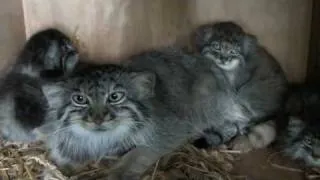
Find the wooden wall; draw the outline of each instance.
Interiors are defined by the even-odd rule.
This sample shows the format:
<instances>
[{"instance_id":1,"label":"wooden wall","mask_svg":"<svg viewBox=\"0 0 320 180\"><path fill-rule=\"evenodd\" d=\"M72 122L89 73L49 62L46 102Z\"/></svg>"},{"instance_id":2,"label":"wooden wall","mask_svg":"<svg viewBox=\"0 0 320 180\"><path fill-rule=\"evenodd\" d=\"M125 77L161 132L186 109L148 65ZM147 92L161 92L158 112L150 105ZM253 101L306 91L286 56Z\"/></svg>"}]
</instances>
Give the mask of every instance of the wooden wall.
<instances>
[{"instance_id":1,"label":"wooden wall","mask_svg":"<svg viewBox=\"0 0 320 180\"><path fill-rule=\"evenodd\" d=\"M9 0L0 0L0 43L0 71L5 72L10 62L14 62L15 57L17 53L22 46L25 41L26 36L25 35L25 31L23 15L22 5L21 1L17 0L7 1Z\"/></svg>"},{"instance_id":2,"label":"wooden wall","mask_svg":"<svg viewBox=\"0 0 320 180\"><path fill-rule=\"evenodd\" d=\"M39 30L48 27L57 27L70 35L77 35L80 41L81 52L98 62L117 61L129 55L134 54L149 48L184 40L195 26L204 23L217 20L234 20L240 23L250 32L257 35L260 40L280 62L290 80L299 81L303 80L306 73L309 34L312 0L230 0L226 1L222 0L110 0L90 0L86 1L80 0L22 0L23 4L25 25L27 37ZM21 24L21 20L12 27Z\"/></svg>"}]
</instances>

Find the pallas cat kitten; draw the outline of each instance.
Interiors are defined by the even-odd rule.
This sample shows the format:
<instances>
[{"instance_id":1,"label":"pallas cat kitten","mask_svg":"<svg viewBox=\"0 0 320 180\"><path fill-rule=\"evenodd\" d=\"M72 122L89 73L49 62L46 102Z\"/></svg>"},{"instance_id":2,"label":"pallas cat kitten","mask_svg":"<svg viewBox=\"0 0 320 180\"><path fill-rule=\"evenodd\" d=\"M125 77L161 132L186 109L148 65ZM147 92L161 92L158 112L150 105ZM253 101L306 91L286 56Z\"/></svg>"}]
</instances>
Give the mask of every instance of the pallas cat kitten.
<instances>
[{"instance_id":1,"label":"pallas cat kitten","mask_svg":"<svg viewBox=\"0 0 320 180\"><path fill-rule=\"evenodd\" d=\"M110 65L94 67L79 70L67 78L43 86L43 90L48 100L49 108L48 119L59 119L53 127L54 131L48 135L47 141L53 160L60 165L81 165L90 160L96 160L107 155L116 155L128 151L111 170L108 179L139 179L140 175L163 155L176 149L200 133L208 126L220 126L226 121L232 121L238 118L239 114L235 114L231 111L224 111L228 107L234 109L242 109L234 101L233 97L225 89L224 77L219 81L220 75L214 76L210 74L209 79L198 76L198 72L206 71L208 65L201 62L196 71L192 63L197 63L196 58L192 58L189 65L185 64L184 57L164 52L151 52L132 57L130 62L125 66ZM197 79L211 80L209 84L213 86L209 95L203 95L198 86L192 88ZM175 73L174 79L170 71ZM210 118L215 116L215 121ZM242 111L238 113L247 113Z\"/></svg>"},{"instance_id":2,"label":"pallas cat kitten","mask_svg":"<svg viewBox=\"0 0 320 180\"><path fill-rule=\"evenodd\" d=\"M43 86L43 91L48 101L49 107L47 120L57 122L51 127L55 130L47 136L47 140L50 150L52 159L58 164L63 166L66 165L79 166L89 161L99 160L105 156L122 154L135 146L146 142L153 138L153 112L157 111L154 106L148 99L153 96L153 92L155 81L154 73L140 72L129 71L117 65L106 65L104 66L93 66L77 71L68 78L52 83Z\"/></svg>"},{"instance_id":3,"label":"pallas cat kitten","mask_svg":"<svg viewBox=\"0 0 320 180\"><path fill-rule=\"evenodd\" d=\"M126 154L115 166L110 173L109 179L132 179L132 177L137 177L160 158L164 154L171 152L188 141L193 139L203 133L204 129L210 127L214 127L223 131L225 122L234 122L240 119L246 121L248 120L246 112L242 110L241 106L234 101L234 97L231 91L226 87L229 87L226 78L220 73L212 73L209 68L212 62L204 61L203 57L185 54L181 51L162 49L161 50L148 52L131 57L130 62L126 65L138 71L147 71L156 73L156 78L154 91L154 100L164 106L157 106L157 110L167 111L159 117L155 116L152 118L154 126L153 138L145 144L137 146ZM217 68L217 72L221 71ZM206 91L209 87L210 91Z\"/></svg>"},{"instance_id":4,"label":"pallas cat kitten","mask_svg":"<svg viewBox=\"0 0 320 180\"><path fill-rule=\"evenodd\" d=\"M1 82L0 99L0 134L2 138L15 141L34 141L36 138L32 131L34 128L43 124L46 112L47 102L42 91L41 85L48 80L52 80L71 73L78 61L78 55L69 38L61 32L55 29L48 29L39 32L31 36L18 56L18 57L10 72L4 76Z\"/></svg>"},{"instance_id":5,"label":"pallas cat kitten","mask_svg":"<svg viewBox=\"0 0 320 180\"><path fill-rule=\"evenodd\" d=\"M286 108L289 121L288 125L285 130L279 137L278 143L286 155L290 156L294 159L302 160L309 166L320 167L320 134L319 130L320 126L320 116L319 112L320 106L320 90L318 87L309 85L294 85L290 94L287 104Z\"/></svg>"},{"instance_id":6,"label":"pallas cat kitten","mask_svg":"<svg viewBox=\"0 0 320 180\"><path fill-rule=\"evenodd\" d=\"M264 147L272 142L275 138L275 125L274 120L278 113L282 108L284 100L284 95L287 88L287 81L283 71L278 63L258 42L256 37L245 32L240 26L235 23L230 21L226 21L200 26L195 32L195 45L198 52L208 60L214 62L222 71L227 78L234 92L238 102L248 111L251 116L250 124L255 124L250 126L246 123L241 123L230 125L231 129L233 125L234 132L238 131L241 135L231 143L232 148L247 151L253 148ZM222 143L229 141L235 134L222 135ZM217 133L209 129L205 138L210 142L210 138Z\"/></svg>"}]
</instances>

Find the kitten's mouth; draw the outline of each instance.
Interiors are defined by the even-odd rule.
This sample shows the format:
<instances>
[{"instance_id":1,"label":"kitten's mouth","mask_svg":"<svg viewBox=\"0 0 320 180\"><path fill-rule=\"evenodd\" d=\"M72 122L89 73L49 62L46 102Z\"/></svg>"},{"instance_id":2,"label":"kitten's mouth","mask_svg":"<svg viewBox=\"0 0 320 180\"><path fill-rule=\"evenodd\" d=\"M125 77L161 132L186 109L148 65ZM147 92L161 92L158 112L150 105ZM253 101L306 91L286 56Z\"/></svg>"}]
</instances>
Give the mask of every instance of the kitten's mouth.
<instances>
[{"instance_id":1,"label":"kitten's mouth","mask_svg":"<svg viewBox=\"0 0 320 180\"><path fill-rule=\"evenodd\" d=\"M100 127L96 127L92 130L99 132L102 132L108 130L106 128Z\"/></svg>"},{"instance_id":2,"label":"kitten's mouth","mask_svg":"<svg viewBox=\"0 0 320 180\"><path fill-rule=\"evenodd\" d=\"M92 127L92 130L97 132L101 132L109 130L108 129L108 128L101 126L97 126L99 125Z\"/></svg>"}]
</instances>

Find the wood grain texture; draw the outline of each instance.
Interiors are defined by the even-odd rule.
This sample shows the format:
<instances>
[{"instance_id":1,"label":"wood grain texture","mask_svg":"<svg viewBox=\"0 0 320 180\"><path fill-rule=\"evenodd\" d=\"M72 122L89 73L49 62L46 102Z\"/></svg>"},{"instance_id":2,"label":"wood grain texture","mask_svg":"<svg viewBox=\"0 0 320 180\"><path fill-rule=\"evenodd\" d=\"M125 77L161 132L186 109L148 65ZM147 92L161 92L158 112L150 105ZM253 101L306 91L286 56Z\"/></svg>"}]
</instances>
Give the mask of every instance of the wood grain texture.
<instances>
[{"instance_id":1,"label":"wood grain texture","mask_svg":"<svg viewBox=\"0 0 320 180\"><path fill-rule=\"evenodd\" d=\"M14 0L10 1L6 0L0 0L1 5L0 6L0 63L0 70L1 74L7 71L7 68L10 63L14 62L17 53L21 48L25 40L25 29L23 19L23 15L22 4L20 0Z\"/></svg>"},{"instance_id":2,"label":"wood grain texture","mask_svg":"<svg viewBox=\"0 0 320 180\"><path fill-rule=\"evenodd\" d=\"M311 30L311 34L309 46L310 46L309 53L308 63L307 74L307 79L308 83L315 83L320 84L319 80L320 78L320 1L313 0L313 5L312 15Z\"/></svg>"},{"instance_id":3,"label":"wood grain texture","mask_svg":"<svg viewBox=\"0 0 320 180\"><path fill-rule=\"evenodd\" d=\"M80 41L80 51L92 61L101 63L110 62L116 62L130 55L138 53L147 49L178 42L183 42L192 30L198 25L219 20L234 20L243 25L246 30L258 36L261 43L278 59L291 81L302 81L306 73L309 33L310 28L312 0L246 0L242 1L234 0L152 0L90 0L86 1L78 0L23 0L27 36L41 29L48 27L57 27L72 36L77 28L77 35Z\"/></svg>"}]
</instances>

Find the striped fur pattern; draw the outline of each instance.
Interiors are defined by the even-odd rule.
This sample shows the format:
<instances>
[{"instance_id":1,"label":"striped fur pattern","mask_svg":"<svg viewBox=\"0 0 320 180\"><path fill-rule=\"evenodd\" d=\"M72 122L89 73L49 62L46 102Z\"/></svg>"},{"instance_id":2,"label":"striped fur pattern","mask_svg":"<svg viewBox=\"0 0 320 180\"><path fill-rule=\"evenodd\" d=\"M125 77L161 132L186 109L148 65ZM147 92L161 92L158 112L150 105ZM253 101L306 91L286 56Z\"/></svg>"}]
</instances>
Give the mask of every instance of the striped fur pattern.
<instances>
[{"instance_id":1,"label":"striped fur pattern","mask_svg":"<svg viewBox=\"0 0 320 180\"><path fill-rule=\"evenodd\" d=\"M274 140L275 134L275 129L273 120L266 119L268 116L272 117L282 110L284 101L284 96L287 90L287 82L284 73L279 64L258 42L256 37L245 32L240 26L233 22L228 21L204 25L199 27L195 32L195 41L196 47L200 54L208 60L213 61L221 70L228 80L235 94L237 103L250 114L249 120L245 123L241 123L225 125L225 129L229 129L228 134L220 134L221 139L221 143L225 143L237 135L241 135L231 143L231 148L246 151L254 147L264 147ZM207 139L212 138L211 133L206 133L205 138ZM217 133L211 131L213 135ZM257 127L251 127L257 125Z\"/></svg>"},{"instance_id":2,"label":"striped fur pattern","mask_svg":"<svg viewBox=\"0 0 320 180\"><path fill-rule=\"evenodd\" d=\"M302 160L309 166L316 167L320 167L320 138L319 129L320 125L318 122L315 124L306 122L296 117L292 116L290 118L286 133L283 138L283 144L282 144L285 154L295 159Z\"/></svg>"},{"instance_id":3,"label":"striped fur pattern","mask_svg":"<svg viewBox=\"0 0 320 180\"><path fill-rule=\"evenodd\" d=\"M279 146L284 150L285 154L295 159L303 160L308 166L320 167L320 135L319 131L320 125L320 117L319 113L320 103L320 92L319 88L315 86L305 85L294 85L290 94L289 99L286 106L289 119L288 125L286 129L279 138Z\"/></svg>"},{"instance_id":4,"label":"striped fur pattern","mask_svg":"<svg viewBox=\"0 0 320 180\"><path fill-rule=\"evenodd\" d=\"M153 96L154 82L154 74L145 72L130 72L120 66L112 65L108 65L104 67L89 68L76 73L65 80L42 87L49 104L48 121L53 122L50 124L54 131L48 135L48 145L51 150L51 156L55 162L61 165L79 165L91 161L98 160L108 155L118 155L127 151L138 144L142 144L152 137L152 129L150 115L152 107L146 100Z\"/></svg>"},{"instance_id":5,"label":"striped fur pattern","mask_svg":"<svg viewBox=\"0 0 320 180\"><path fill-rule=\"evenodd\" d=\"M220 68L222 69L224 73L228 78L230 83L236 88L248 79L251 73L247 67L248 66L246 61L246 57L251 50L255 47L256 42L256 38L245 33L243 29L238 25L233 22L222 22L216 23L212 25L206 25L199 27L196 31L195 35L195 39L196 47L200 54L212 61Z\"/></svg>"}]
</instances>

